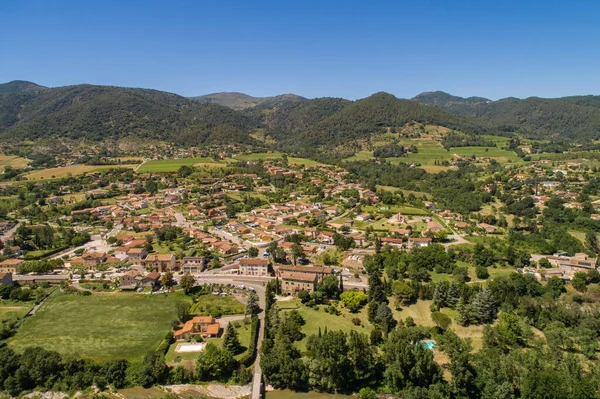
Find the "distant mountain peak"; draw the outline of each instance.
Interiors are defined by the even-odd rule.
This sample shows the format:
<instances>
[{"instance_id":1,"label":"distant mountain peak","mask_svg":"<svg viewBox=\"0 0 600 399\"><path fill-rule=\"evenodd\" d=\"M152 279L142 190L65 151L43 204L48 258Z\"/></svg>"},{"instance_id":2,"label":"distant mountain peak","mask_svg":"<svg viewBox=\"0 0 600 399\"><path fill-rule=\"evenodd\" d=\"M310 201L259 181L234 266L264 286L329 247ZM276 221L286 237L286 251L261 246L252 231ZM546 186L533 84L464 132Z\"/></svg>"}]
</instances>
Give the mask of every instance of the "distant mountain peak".
<instances>
[{"instance_id":1,"label":"distant mountain peak","mask_svg":"<svg viewBox=\"0 0 600 399\"><path fill-rule=\"evenodd\" d=\"M242 110L255 107L260 105L272 107L284 104L307 100L305 98L291 93L268 97L254 97L244 93L234 92L220 92L190 98L193 100L202 103L214 103L228 107L237 110Z\"/></svg>"},{"instance_id":2,"label":"distant mountain peak","mask_svg":"<svg viewBox=\"0 0 600 399\"><path fill-rule=\"evenodd\" d=\"M35 92L47 89L48 88L29 81L19 80L14 80L6 83L0 84L0 93L16 93Z\"/></svg>"}]
</instances>

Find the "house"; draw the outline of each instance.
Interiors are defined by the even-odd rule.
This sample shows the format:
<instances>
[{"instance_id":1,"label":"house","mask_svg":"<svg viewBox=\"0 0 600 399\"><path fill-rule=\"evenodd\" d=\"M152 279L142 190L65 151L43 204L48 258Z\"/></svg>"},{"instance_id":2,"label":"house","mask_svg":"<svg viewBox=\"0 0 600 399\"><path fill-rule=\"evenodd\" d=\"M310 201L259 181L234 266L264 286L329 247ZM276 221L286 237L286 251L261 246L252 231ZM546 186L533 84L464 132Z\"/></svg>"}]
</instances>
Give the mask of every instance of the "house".
<instances>
[{"instance_id":1,"label":"house","mask_svg":"<svg viewBox=\"0 0 600 399\"><path fill-rule=\"evenodd\" d=\"M428 237L420 237L412 238L413 237L409 238L409 245L413 248L420 248L429 246L432 243L432 239Z\"/></svg>"},{"instance_id":2,"label":"house","mask_svg":"<svg viewBox=\"0 0 600 399\"><path fill-rule=\"evenodd\" d=\"M161 275L157 272L151 272L145 276L140 279L140 285L143 287L152 287L157 285L159 281Z\"/></svg>"},{"instance_id":3,"label":"house","mask_svg":"<svg viewBox=\"0 0 600 399\"><path fill-rule=\"evenodd\" d=\"M137 248L129 248L126 253L127 253L127 260L137 264L140 264L141 262L147 255L145 248L141 248L135 247Z\"/></svg>"},{"instance_id":4,"label":"house","mask_svg":"<svg viewBox=\"0 0 600 399\"><path fill-rule=\"evenodd\" d=\"M306 273L287 271L281 271L280 274L282 293L286 295L294 295L303 290L307 291L311 293L315 291L318 278L317 274L313 273Z\"/></svg>"},{"instance_id":5,"label":"house","mask_svg":"<svg viewBox=\"0 0 600 399\"><path fill-rule=\"evenodd\" d=\"M134 270L128 272L121 276L120 281L120 288L123 289L135 289L139 280L140 280L140 276L138 272Z\"/></svg>"},{"instance_id":6,"label":"house","mask_svg":"<svg viewBox=\"0 0 600 399\"><path fill-rule=\"evenodd\" d=\"M200 256L189 256L183 258L182 262L181 269L184 273L199 273L203 271L205 267L205 258Z\"/></svg>"},{"instance_id":7,"label":"house","mask_svg":"<svg viewBox=\"0 0 600 399\"><path fill-rule=\"evenodd\" d=\"M194 336L200 336L203 338L217 337L220 330L220 324L211 316L197 316L186 322L182 328L174 333L174 339L188 339Z\"/></svg>"},{"instance_id":8,"label":"house","mask_svg":"<svg viewBox=\"0 0 600 399\"><path fill-rule=\"evenodd\" d=\"M10 285L13 283L12 274L13 273L9 272L7 273L0 273L0 285L4 284L5 285Z\"/></svg>"},{"instance_id":9,"label":"house","mask_svg":"<svg viewBox=\"0 0 600 399\"><path fill-rule=\"evenodd\" d=\"M107 258L106 254L95 252L89 252L91 253L86 253L81 256L82 261L84 266L90 269L94 268L95 266L100 264L106 262Z\"/></svg>"},{"instance_id":10,"label":"house","mask_svg":"<svg viewBox=\"0 0 600 399\"><path fill-rule=\"evenodd\" d=\"M493 233L498 229L494 226L486 223L480 223L476 226L480 229L486 232L487 233Z\"/></svg>"},{"instance_id":11,"label":"house","mask_svg":"<svg viewBox=\"0 0 600 399\"><path fill-rule=\"evenodd\" d=\"M18 270L19 265L23 263L23 260L19 259L8 259L1 262L0 263L0 273L16 273Z\"/></svg>"},{"instance_id":12,"label":"house","mask_svg":"<svg viewBox=\"0 0 600 399\"><path fill-rule=\"evenodd\" d=\"M382 237L380 240L383 245L388 245L396 247L402 247L404 244L404 240L401 238L386 237Z\"/></svg>"},{"instance_id":13,"label":"house","mask_svg":"<svg viewBox=\"0 0 600 399\"><path fill-rule=\"evenodd\" d=\"M372 219L370 214L365 212L360 214L355 217L355 220L360 221L366 222L367 221L371 221Z\"/></svg>"},{"instance_id":14,"label":"house","mask_svg":"<svg viewBox=\"0 0 600 399\"><path fill-rule=\"evenodd\" d=\"M239 272L241 275L262 276L268 276L268 260L266 259L250 258L240 259L239 266Z\"/></svg>"},{"instance_id":15,"label":"house","mask_svg":"<svg viewBox=\"0 0 600 399\"><path fill-rule=\"evenodd\" d=\"M158 272L162 272L173 271L175 267L176 262L176 258L174 254L159 254L157 255L149 255L141 261L142 266L149 268L155 268Z\"/></svg>"},{"instance_id":16,"label":"house","mask_svg":"<svg viewBox=\"0 0 600 399\"><path fill-rule=\"evenodd\" d=\"M276 269L276 275L281 278L282 272L288 272L309 274L313 274L317 275L318 279L320 279L326 275L330 275L334 273L334 269L329 267L311 266L294 266L280 265L275 267Z\"/></svg>"},{"instance_id":17,"label":"house","mask_svg":"<svg viewBox=\"0 0 600 399\"><path fill-rule=\"evenodd\" d=\"M597 258L593 258L583 253L578 253L572 257L564 256L556 254L552 256L548 256L547 259L554 267L562 271L566 275L571 277L577 272L586 272L597 268Z\"/></svg>"}]
</instances>

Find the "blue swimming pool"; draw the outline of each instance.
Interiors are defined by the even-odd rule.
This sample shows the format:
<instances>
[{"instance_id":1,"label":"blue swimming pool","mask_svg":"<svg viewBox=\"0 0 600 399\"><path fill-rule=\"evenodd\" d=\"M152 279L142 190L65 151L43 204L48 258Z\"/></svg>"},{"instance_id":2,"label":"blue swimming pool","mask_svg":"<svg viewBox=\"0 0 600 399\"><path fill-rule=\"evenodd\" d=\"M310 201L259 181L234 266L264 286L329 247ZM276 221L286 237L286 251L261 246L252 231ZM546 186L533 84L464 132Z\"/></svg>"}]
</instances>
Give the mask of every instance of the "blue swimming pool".
<instances>
[{"instance_id":1,"label":"blue swimming pool","mask_svg":"<svg viewBox=\"0 0 600 399\"><path fill-rule=\"evenodd\" d=\"M424 341L426 342L422 342L421 345L426 348L431 350L435 348L435 343L431 341Z\"/></svg>"}]
</instances>

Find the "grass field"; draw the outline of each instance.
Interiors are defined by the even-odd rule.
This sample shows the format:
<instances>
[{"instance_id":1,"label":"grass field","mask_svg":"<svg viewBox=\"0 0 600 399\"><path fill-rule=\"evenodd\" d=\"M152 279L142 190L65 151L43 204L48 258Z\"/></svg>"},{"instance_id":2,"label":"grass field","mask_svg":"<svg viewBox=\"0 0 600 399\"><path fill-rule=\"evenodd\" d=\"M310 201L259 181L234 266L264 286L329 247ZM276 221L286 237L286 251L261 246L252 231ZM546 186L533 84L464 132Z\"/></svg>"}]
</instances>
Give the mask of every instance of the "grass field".
<instances>
[{"instance_id":1,"label":"grass field","mask_svg":"<svg viewBox=\"0 0 600 399\"><path fill-rule=\"evenodd\" d=\"M155 350L171 327L172 321L176 319L175 307L177 303L190 300L181 294L159 295L121 294L117 295L95 295L89 296L59 295L49 298L36 314L27 319L18 330L16 335L8 340L8 345L19 352L27 347L38 346L64 354L100 361L118 358L133 360L141 358L146 352Z\"/></svg>"},{"instance_id":2,"label":"grass field","mask_svg":"<svg viewBox=\"0 0 600 399\"><path fill-rule=\"evenodd\" d=\"M37 180L59 178L66 177L70 175L78 175L94 171L98 171L104 169L117 168L135 168L136 165L128 164L124 165L78 165L55 168L50 168L32 172L23 176L30 180Z\"/></svg>"},{"instance_id":3,"label":"grass field","mask_svg":"<svg viewBox=\"0 0 600 399\"><path fill-rule=\"evenodd\" d=\"M0 155L0 170L3 170L5 166L10 166L14 168L23 168L29 164L30 160L21 157L9 155Z\"/></svg>"},{"instance_id":4,"label":"grass field","mask_svg":"<svg viewBox=\"0 0 600 399\"><path fill-rule=\"evenodd\" d=\"M435 326L435 323L431 319L430 301L419 300L416 304L404 307L399 311L395 309L395 304L390 304L396 320L401 320L405 319L409 316L412 317L417 325L430 326ZM481 349L483 336L483 326L475 326L463 327L455 323L456 311L452 309L444 308L440 311L453 319L451 327L459 337L464 338L469 338L472 340L473 348L477 350Z\"/></svg>"},{"instance_id":5,"label":"grass field","mask_svg":"<svg viewBox=\"0 0 600 399\"><path fill-rule=\"evenodd\" d=\"M10 319L23 317L33 306L35 304L32 302L17 302L1 300L0 303L0 321Z\"/></svg>"},{"instance_id":6,"label":"grass field","mask_svg":"<svg viewBox=\"0 0 600 399\"><path fill-rule=\"evenodd\" d=\"M456 147L450 149L451 152L456 154L462 157L470 157L474 155L478 158L489 158L494 159L501 163L506 163L510 162L514 163L523 161L513 152L505 150L495 147Z\"/></svg>"},{"instance_id":7,"label":"grass field","mask_svg":"<svg viewBox=\"0 0 600 399\"><path fill-rule=\"evenodd\" d=\"M216 311L220 311L221 314L228 315L243 314L245 311L245 305L232 296L208 295L202 295L194 305L192 309L192 313L200 315L213 315L214 317Z\"/></svg>"},{"instance_id":8,"label":"grass field","mask_svg":"<svg viewBox=\"0 0 600 399\"><path fill-rule=\"evenodd\" d=\"M216 161L211 158L203 158L198 157L194 158L171 159L161 160L152 160L145 163L138 169L138 173L150 173L171 172L175 172L182 166L195 166L218 167L226 167L228 163Z\"/></svg>"},{"instance_id":9,"label":"grass field","mask_svg":"<svg viewBox=\"0 0 600 399\"><path fill-rule=\"evenodd\" d=\"M235 157L236 160L247 161L272 160L277 159L281 159L284 153L276 152L272 153L259 153L247 154L239 155ZM288 164L293 165L303 165L307 167L316 166L321 166L325 164L306 158L288 157Z\"/></svg>"},{"instance_id":10,"label":"grass field","mask_svg":"<svg viewBox=\"0 0 600 399\"><path fill-rule=\"evenodd\" d=\"M391 212L395 214L400 213L404 215L415 215L419 216L423 215L427 215L429 214L426 210L409 206L403 206L394 205L390 206L377 207L373 206L365 206L362 208L363 212L375 213L387 211ZM381 209L386 208L388 209Z\"/></svg>"},{"instance_id":11,"label":"grass field","mask_svg":"<svg viewBox=\"0 0 600 399\"><path fill-rule=\"evenodd\" d=\"M306 351L306 344L308 336L318 334L319 326L323 332L326 327L330 331L336 331L341 330L347 332L354 330L367 334L372 330L372 326L368 321L366 307L356 314L351 313L339 303L337 308L342 313L338 316L327 313L325 305L320 305L318 310L315 308L310 308L304 305L297 299L286 301L281 301L277 302L277 306L283 310L291 310L296 309L307 323L302 328L302 332L306 335L304 339L296 343L297 347L302 351ZM352 323L352 318L357 318L361 320L361 325L357 326Z\"/></svg>"}]
</instances>

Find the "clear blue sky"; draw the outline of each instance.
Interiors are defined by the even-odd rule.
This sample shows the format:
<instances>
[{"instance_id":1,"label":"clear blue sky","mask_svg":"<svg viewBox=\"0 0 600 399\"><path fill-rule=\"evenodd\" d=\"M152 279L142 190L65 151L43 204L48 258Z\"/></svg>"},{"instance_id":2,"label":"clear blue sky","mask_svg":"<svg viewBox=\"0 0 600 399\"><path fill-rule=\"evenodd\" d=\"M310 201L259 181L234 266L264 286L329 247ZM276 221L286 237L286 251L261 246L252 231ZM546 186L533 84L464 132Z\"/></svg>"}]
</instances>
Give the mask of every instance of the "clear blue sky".
<instances>
[{"instance_id":1,"label":"clear blue sky","mask_svg":"<svg viewBox=\"0 0 600 399\"><path fill-rule=\"evenodd\" d=\"M600 94L600 1L505 1L422 1L321 0L235 1L158 1L144 0L10 1L0 1L0 81L23 79L49 86L59 86L82 83L153 88L189 96L221 91L238 91L258 96L293 93L309 97L333 96L354 99L364 97L378 91L386 91L404 99L424 91L443 90L461 96L479 95L494 99L510 96L522 97L533 96L552 97L580 94Z\"/></svg>"}]
</instances>

